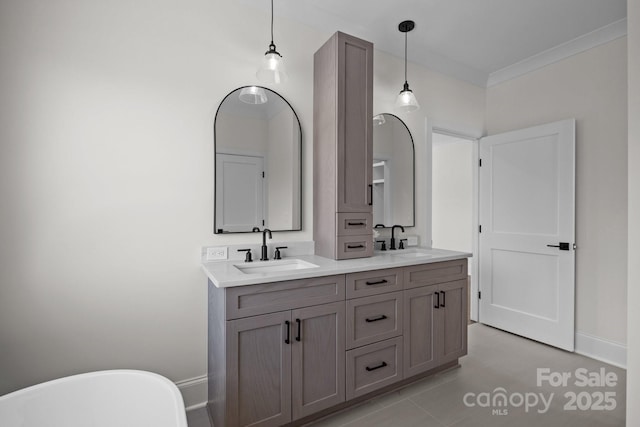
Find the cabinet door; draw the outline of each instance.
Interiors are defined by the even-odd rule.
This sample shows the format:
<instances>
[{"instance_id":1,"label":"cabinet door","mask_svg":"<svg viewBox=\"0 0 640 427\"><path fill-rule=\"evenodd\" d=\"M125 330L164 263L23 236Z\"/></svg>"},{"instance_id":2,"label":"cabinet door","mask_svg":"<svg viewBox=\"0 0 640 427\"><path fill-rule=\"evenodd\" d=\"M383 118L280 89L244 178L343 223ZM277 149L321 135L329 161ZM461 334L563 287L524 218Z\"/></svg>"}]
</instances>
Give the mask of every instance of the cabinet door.
<instances>
[{"instance_id":1,"label":"cabinet door","mask_svg":"<svg viewBox=\"0 0 640 427\"><path fill-rule=\"evenodd\" d=\"M291 421L291 345L285 342L287 335L287 323L291 321L290 311L227 321L227 427L252 426L279 426Z\"/></svg>"},{"instance_id":2,"label":"cabinet door","mask_svg":"<svg viewBox=\"0 0 640 427\"><path fill-rule=\"evenodd\" d=\"M337 106L338 128L337 155L338 170L337 195L337 212L372 212L372 171L373 159L372 150L373 146L372 131L373 61L373 44L342 33L338 35L338 92Z\"/></svg>"},{"instance_id":3,"label":"cabinet door","mask_svg":"<svg viewBox=\"0 0 640 427\"><path fill-rule=\"evenodd\" d=\"M436 307L436 296L437 286L427 286L404 291L404 365L403 370L405 378L424 372L436 367L440 362L437 352L437 347L438 331L437 333L439 311Z\"/></svg>"},{"instance_id":4,"label":"cabinet door","mask_svg":"<svg viewBox=\"0 0 640 427\"><path fill-rule=\"evenodd\" d=\"M438 329L440 334L439 341L440 355L442 364L456 359L467 354L467 307L468 301L467 280L464 279L439 285L438 289L440 292L440 321L441 325Z\"/></svg>"},{"instance_id":5,"label":"cabinet door","mask_svg":"<svg viewBox=\"0 0 640 427\"><path fill-rule=\"evenodd\" d=\"M345 401L345 302L337 302L292 311L292 406L293 420L298 419Z\"/></svg>"}]
</instances>

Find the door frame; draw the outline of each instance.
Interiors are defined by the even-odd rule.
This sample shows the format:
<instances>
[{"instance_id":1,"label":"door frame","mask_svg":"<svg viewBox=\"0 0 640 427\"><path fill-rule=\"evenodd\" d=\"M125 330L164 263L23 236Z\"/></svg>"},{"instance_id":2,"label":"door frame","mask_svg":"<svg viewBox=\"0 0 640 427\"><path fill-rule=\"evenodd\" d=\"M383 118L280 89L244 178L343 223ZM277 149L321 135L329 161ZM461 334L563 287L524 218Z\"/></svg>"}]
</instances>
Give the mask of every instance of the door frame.
<instances>
[{"instance_id":1,"label":"door frame","mask_svg":"<svg viewBox=\"0 0 640 427\"><path fill-rule=\"evenodd\" d=\"M267 166L268 162L268 154L250 150L227 148L218 152L214 153L214 234L217 234L217 220L218 198L218 194L216 190L217 185L218 161L218 155L224 155L244 157L254 157L262 159L264 172L268 174ZM267 228L269 223L268 212L267 195L268 190L265 178L262 181L262 216ZM233 233L243 233L246 231L233 231Z\"/></svg>"},{"instance_id":2,"label":"door frame","mask_svg":"<svg viewBox=\"0 0 640 427\"><path fill-rule=\"evenodd\" d=\"M429 170L429 184L431 204L430 208L433 209L433 162L433 133L435 133L467 140L472 144L472 239L472 257L469 263L469 270L471 273L469 305L470 305L470 319L479 323L479 301L478 297L479 287L479 211L479 140L482 136L474 136L465 133L436 126L432 126L427 121L428 148L430 165ZM433 219L431 216L428 226L428 230L429 236L433 237L432 230ZM433 243L431 239L429 247L433 247Z\"/></svg>"}]
</instances>

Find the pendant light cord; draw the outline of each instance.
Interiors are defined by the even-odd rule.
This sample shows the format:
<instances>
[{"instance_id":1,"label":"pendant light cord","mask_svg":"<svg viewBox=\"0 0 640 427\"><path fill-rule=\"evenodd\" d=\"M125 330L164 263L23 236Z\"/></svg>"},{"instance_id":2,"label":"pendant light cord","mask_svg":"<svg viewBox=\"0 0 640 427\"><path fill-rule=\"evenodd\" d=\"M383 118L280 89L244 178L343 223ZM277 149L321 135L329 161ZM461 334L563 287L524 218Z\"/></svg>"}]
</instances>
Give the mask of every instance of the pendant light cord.
<instances>
[{"instance_id":1,"label":"pendant light cord","mask_svg":"<svg viewBox=\"0 0 640 427\"><path fill-rule=\"evenodd\" d=\"M407 32L405 32L405 84L407 84Z\"/></svg>"},{"instance_id":2,"label":"pendant light cord","mask_svg":"<svg viewBox=\"0 0 640 427\"><path fill-rule=\"evenodd\" d=\"M273 29L274 15L274 11L273 0L271 0L271 42L272 46L274 44L273 41L274 37L273 36Z\"/></svg>"}]
</instances>

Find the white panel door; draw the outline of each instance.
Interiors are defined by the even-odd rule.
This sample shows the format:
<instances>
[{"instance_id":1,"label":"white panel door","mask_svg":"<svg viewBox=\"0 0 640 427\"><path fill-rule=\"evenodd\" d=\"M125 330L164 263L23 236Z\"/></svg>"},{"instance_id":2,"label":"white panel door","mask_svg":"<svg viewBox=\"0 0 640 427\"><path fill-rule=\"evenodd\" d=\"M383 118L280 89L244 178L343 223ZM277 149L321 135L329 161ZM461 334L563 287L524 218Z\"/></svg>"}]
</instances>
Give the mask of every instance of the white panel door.
<instances>
[{"instance_id":1,"label":"white panel door","mask_svg":"<svg viewBox=\"0 0 640 427\"><path fill-rule=\"evenodd\" d=\"M480 141L480 232L479 236L480 285L480 322L570 351L574 350L575 279L574 275L575 255L575 120L571 119L483 138Z\"/></svg>"},{"instance_id":2,"label":"white panel door","mask_svg":"<svg viewBox=\"0 0 640 427\"><path fill-rule=\"evenodd\" d=\"M216 169L216 188L220 191L216 191L216 214L215 225L217 232L250 232L253 227L262 227L264 218L264 204L263 200L264 186L264 162L262 157L222 154L217 154Z\"/></svg>"}]
</instances>

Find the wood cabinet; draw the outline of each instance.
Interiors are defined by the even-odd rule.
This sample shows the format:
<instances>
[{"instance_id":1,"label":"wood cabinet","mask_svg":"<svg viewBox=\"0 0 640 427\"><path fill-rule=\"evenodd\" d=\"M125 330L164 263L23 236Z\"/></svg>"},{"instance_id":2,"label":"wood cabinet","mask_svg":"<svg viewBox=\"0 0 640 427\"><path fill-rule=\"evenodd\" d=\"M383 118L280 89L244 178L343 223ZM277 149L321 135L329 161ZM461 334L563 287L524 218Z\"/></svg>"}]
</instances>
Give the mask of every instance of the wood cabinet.
<instances>
[{"instance_id":1,"label":"wood cabinet","mask_svg":"<svg viewBox=\"0 0 640 427\"><path fill-rule=\"evenodd\" d=\"M418 376L453 366L467 351L467 300L466 259L403 267L219 289L209 282L209 348L208 360L209 412L214 425L227 427L299 425L310 421L316 414L344 406L344 402L412 381Z\"/></svg>"},{"instance_id":2,"label":"wood cabinet","mask_svg":"<svg viewBox=\"0 0 640 427\"><path fill-rule=\"evenodd\" d=\"M285 342L287 325L291 325L291 312L281 312L230 321L226 325L227 345L227 380L226 415L225 426L279 426L291 422L291 345Z\"/></svg>"},{"instance_id":3,"label":"wood cabinet","mask_svg":"<svg viewBox=\"0 0 640 427\"><path fill-rule=\"evenodd\" d=\"M373 252L372 229L372 185L373 141L372 137L373 61L373 44L338 31L314 54L314 177L314 239L316 243L316 254L333 259L345 259L371 256Z\"/></svg>"},{"instance_id":4,"label":"wood cabinet","mask_svg":"<svg viewBox=\"0 0 640 427\"><path fill-rule=\"evenodd\" d=\"M296 420L345 401L345 302L334 303L304 308L292 311L292 327L295 331L291 342L292 358L292 418Z\"/></svg>"},{"instance_id":5,"label":"wood cabinet","mask_svg":"<svg viewBox=\"0 0 640 427\"><path fill-rule=\"evenodd\" d=\"M456 360L467 353L467 312L468 300L466 272L466 260L444 263L435 263L426 267L408 267L405 271L405 276L423 276L423 283L432 283L435 271L450 273L451 270L460 269L465 278L454 281L423 286L419 286L420 281L412 281L413 288L404 291L404 373L405 377L413 376L430 370L445 363Z\"/></svg>"},{"instance_id":6,"label":"wood cabinet","mask_svg":"<svg viewBox=\"0 0 640 427\"><path fill-rule=\"evenodd\" d=\"M344 275L340 275L221 289L209 284L209 390L210 412L215 425L227 426L280 426L338 404L345 400L345 310Z\"/></svg>"}]
</instances>

